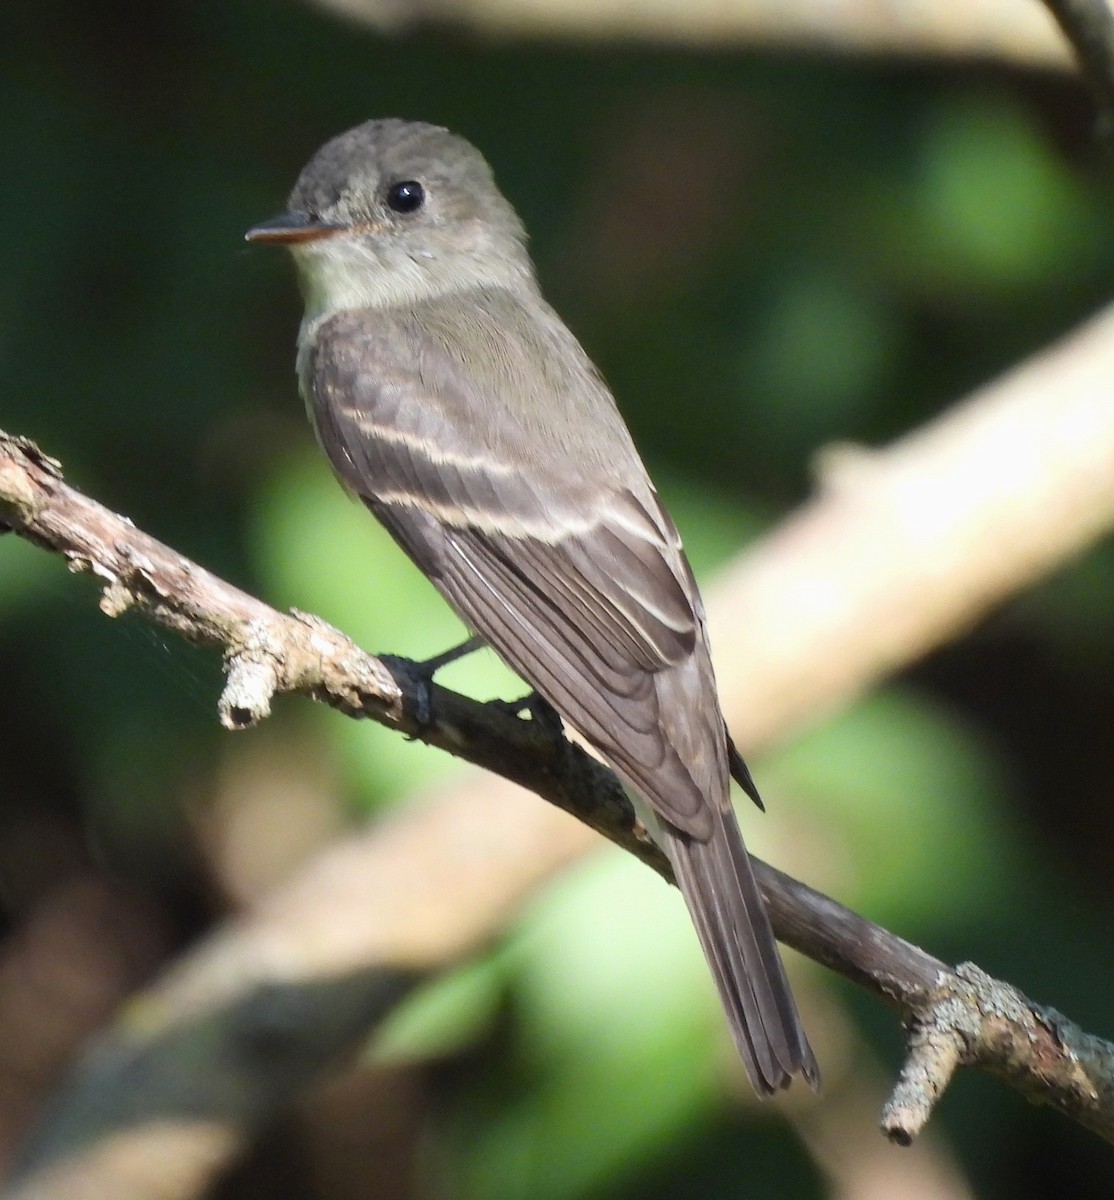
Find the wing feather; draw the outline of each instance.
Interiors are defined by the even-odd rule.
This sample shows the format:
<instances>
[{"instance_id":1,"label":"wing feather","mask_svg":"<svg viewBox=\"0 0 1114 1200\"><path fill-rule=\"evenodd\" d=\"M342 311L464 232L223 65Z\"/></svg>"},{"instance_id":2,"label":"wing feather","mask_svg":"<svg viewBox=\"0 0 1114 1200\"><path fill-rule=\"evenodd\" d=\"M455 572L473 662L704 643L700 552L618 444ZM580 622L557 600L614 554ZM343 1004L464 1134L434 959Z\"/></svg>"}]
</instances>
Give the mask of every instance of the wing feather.
<instances>
[{"instance_id":1,"label":"wing feather","mask_svg":"<svg viewBox=\"0 0 1114 1200\"><path fill-rule=\"evenodd\" d=\"M699 602L676 536L625 433L607 451L610 470L588 476L569 454L531 460L528 445L500 431L502 456L492 454L493 434L473 419L479 407L459 369L446 370L432 347L413 331L352 329L350 313L332 319L345 327L320 332L311 390L317 433L345 485L364 499L475 632L557 707L669 821L699 837L708 833L707 796L724 791L726 774L718 755L703 755L698 778L667 736L655 676L690 657L698 645ZM377 365L373 380L364 368L369 360Z\"/></svg>"}]
</instances>

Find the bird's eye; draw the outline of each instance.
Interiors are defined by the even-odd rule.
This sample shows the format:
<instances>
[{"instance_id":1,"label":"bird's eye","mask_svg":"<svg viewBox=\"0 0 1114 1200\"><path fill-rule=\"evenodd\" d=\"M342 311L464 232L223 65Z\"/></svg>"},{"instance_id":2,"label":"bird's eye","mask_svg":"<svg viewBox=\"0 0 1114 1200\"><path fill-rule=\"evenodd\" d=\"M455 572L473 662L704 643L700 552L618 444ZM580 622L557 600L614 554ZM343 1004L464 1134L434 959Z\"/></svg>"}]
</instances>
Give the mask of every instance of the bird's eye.
<instances>
[{"instance_id":1,"label":"bird's eye","mask_svg":"<svg viewBox=\"0 0 1114 1200\"><path fill-rule=\"evenodd\" d=\"M406 214L414 212L421 208L425 201L425 190L419 182L411 180L398 182L391 185L386 194L387 205L395 212Z\"/></svg>"}]
</instances>

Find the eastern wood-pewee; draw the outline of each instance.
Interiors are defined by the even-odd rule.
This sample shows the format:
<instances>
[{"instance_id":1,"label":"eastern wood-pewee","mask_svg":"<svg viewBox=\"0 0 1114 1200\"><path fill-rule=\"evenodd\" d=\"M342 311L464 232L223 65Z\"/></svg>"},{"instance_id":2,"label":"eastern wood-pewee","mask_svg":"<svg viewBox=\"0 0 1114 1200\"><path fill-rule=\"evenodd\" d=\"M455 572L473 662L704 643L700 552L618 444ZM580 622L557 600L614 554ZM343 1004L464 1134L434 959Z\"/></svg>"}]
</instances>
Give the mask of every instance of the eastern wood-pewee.
<instances>
[{"instance_id":1,"label":"eastern wood-pewee","mask_svg":"<svg viewBox=\"0 0 1114 1200\"><path fill-rule=\"evenodd\" d=\"M298 341L297 374L316 433L342 483L367 505L463 620L603 755L632 793L648 826L672 862L748 1074L760 1094L784 1087L799 1072L815 1087L819 1072L802 1028L729 797L730 773L757 799L751 778L729 739L718 702L701 599L672 520L665 512L604 381L569 330L540 294L522 225L481 155L465 140L429 124L379 119L329 141L302 171L282 216L249 231L249 240L288 245L296 262L306 306Z\"/></svg>"}]
</instances>

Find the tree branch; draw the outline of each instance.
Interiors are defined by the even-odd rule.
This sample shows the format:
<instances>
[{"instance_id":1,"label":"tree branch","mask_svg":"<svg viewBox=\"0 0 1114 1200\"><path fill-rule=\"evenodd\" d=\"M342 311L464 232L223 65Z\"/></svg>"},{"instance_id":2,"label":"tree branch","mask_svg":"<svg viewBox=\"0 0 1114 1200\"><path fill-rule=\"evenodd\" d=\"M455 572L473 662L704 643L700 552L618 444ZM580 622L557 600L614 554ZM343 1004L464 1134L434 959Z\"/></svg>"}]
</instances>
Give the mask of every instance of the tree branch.
<instances>
[{"instance_id":1,"label":"tree branch","mask_svg":"<svg viewBox=\"0 0 1114 1200\"><path fill-rule=\"evenodd\" d=\"M487 783L481 795L456 797L405 815L332 849L251 915L208 938L132 1006L83 1068L25 1157L19 1196L190 1196L235 1152L248 1133L358 1039L415 981L484 945L530 891L589 844L582 829ZM844 460L839 482L755 551L743 626L776 649L755 663L758 689L767 680L774 719L759 732L764 742L858 689L1025 582L1047 571L1114 526L1114 417L1105 392L1114 353L1114 315L1105 314L1081 332L892 450ZM68 486L54 463L21 438L0 437L0 522L100 579L109 615L135 609L192 639L222 648L230 676L221 702L222 720L237 727L265 716L273 692L297 691L425 740L515 781L573 813L667 876L668 866L645 837L612 774L580 749L498 709L435 687L432 723L420 728L412 716L418 693L404 666L392 669L316 618L279 613L200 568ZM913 1029L910 1059L884 1119L888 1135L903 1142L917 1133L957 1064L978 1066L1114 1141L1114 1049L971 967L953 968L761 862L756 865L778 937L899 1008ZM871 552L853 567L859 588L809 590L834 546ZM815 649L861 604L859 636L838 641L838 672L816 671ZM907 576L924 591L925 549L939 538L948 550L936 563L933 604L906 611ZM906 536L877 540L878 511L907 524ZM779 668L783 679L812 678L816 692L776 685ZM165 1177L169 1149L180 1177Z\"/></svg>"}]
</instances>

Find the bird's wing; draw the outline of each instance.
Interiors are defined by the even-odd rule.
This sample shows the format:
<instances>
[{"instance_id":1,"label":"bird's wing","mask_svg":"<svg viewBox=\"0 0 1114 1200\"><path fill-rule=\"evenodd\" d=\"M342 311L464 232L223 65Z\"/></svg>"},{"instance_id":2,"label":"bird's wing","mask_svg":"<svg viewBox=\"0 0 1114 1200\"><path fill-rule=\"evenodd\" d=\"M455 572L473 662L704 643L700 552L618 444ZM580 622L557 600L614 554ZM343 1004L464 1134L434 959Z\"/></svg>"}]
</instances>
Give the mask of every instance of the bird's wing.
<instances>
[{"instance_id":1,"label":"bird's wing","mask_svg":"<svg viewBox=\"0 0 1114 1200\"><path fill-rule=\"evenodd\" d=\"M320 440L343 483L362 498L466 622L603 754L622 780L662 817L660 832L730 1019L734 1039L756 1088L770 1093L801 1071L813 1084L818 1079L728 795L729 744L720 715L700 601L674 528L662 509L607 393L588 365L567 398L560 389L566 362L588 362L572 338L542 363L550 406L504 407L538 368L536 357L525 363L511 324L503 337L489 307L460 305L444 322L473 321L465 336L489 338L483 360L496 377L475 378L461 340L427 311L420 322L355 311L331 317L317 332L302 366L302 382ZM576 397L592 386L601 389L589 411L575 412ZM572 424L590 421L591 438L570 441Z\"/></svg>"},{"instance_id":2,"label":"bird's wing","mask_svg":"<svg viewBox=\"0 0 1114 1200\"><path fill-rule=\"evenodd\" d=\"M674 528L659 503L624 430L609 448L608 470L583 470L553 437L554 414L507 415L500 395L484 395L478 383L452 348L413 324L391 323L380 313L347 312L334 317L319 330L302 377L320 440L342 481L370 507L471 628L563 714L670 823L698 839L711 835L710 799L726 799L726 747L703 631L699 599ZM503 343L507 388L515 386L515 346ZM554 441L542 457L531 457L528 438ZM516 424L540 420L547 428L518 429Z\"/></svg>"}]
</instances>

